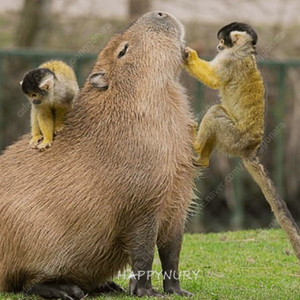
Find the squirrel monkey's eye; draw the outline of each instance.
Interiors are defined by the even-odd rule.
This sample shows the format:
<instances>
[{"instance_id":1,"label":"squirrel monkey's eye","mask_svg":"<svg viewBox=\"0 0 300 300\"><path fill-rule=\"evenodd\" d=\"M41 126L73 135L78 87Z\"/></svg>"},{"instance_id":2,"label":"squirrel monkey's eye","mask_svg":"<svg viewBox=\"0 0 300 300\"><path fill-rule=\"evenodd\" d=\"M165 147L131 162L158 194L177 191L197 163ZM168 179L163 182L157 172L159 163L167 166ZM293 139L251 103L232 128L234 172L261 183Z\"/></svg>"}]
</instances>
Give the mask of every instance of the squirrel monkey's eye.
<instances>
[{"instance_id":1,"label":"squirrel monkey's eye","mask_svg":"<svg viewBox=\"0 0 300 300\"><path fill-rule=\"evenodd\" d=\"M129 46L129 45L127 42L124 46L124 48L119 52L118 57L119 58L123 57L126 53Z\"/></svg>"},{"instance_id":2,"label":"squirrel monkey's eye","mask_svg":"<svg viewBox=\"0 0 300 300\"><path fill-rule=\"evenodd\" d=\"M224 39L220 39L220 44L223 45L224 45Z\"/></svg>"},{"instance_id":3,"label":"squirrel monkey's eye","mask_svg":"<svg viewBox=\"0 0 300 300\"><path fill-rule=\"evenodd\" d=\"M38 95L36 93L32 93L31 96L32 97L36 97Z\"/></svg>"}]
</instances>

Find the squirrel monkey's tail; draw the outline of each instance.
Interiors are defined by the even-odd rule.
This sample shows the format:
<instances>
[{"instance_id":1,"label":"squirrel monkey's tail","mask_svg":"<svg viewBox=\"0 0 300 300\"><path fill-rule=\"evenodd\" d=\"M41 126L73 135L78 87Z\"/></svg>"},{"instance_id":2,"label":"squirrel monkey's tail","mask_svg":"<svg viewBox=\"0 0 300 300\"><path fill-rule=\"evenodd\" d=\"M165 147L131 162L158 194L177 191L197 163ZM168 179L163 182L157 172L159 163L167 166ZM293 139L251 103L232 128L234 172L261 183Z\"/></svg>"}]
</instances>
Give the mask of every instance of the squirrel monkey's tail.
<instances>
[{"instance_id":1,"label":"squirrel monkey's tail","mask_svg":"<svg viewBox=\"0 0 300 300\"><path fill-rule=\"evenodd\" d=\"M257 184L259 185L275 216L280 225L285 231L292 245L296 255L300 261L300 233L299 229L290 212L286 204L280 196L274 184L264 169L263 165L259 161L258 156L252 159L243 158L243 163L249 173Z\"/></svg>"}]
</instances>

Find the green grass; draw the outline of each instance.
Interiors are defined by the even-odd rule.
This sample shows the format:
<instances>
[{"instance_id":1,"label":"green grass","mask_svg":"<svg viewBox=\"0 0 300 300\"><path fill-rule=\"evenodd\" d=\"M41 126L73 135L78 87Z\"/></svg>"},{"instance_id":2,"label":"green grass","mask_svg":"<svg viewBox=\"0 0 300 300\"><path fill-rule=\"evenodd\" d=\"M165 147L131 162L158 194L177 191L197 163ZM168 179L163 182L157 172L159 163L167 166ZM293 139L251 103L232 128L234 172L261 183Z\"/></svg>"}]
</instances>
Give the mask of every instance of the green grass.
<instances>
[{"instance_id":1,"label":"green grass","mask_svg":"<svg viewBox=\"0 0 300 300\"><path fill-rule=\"evenodd\" d=\"M194 293L193 297L188 299L203 300L246 300L251 299L274 300L300 300L300 266L283 231L274 229L268 230L230 232L215 234L203 234L185 235L181 256L180 265L181 275L185 271L186 277L181 279L182 288ZM95 299L138 299L126 295L118 296L107 295ZM19 295L2 295L0 299L38 299L31 297L23 298ZM154 274L153 283L155 288L161 291L161 280ZM115 281L127 289L128 282L124 278ZM159 260L157 254L154 263L154 270L160 271ZM182 299L182 297L174 296L169 296L164 299ZM198 273L196 277L192 272Z\"/></svg>"}]
</instances>

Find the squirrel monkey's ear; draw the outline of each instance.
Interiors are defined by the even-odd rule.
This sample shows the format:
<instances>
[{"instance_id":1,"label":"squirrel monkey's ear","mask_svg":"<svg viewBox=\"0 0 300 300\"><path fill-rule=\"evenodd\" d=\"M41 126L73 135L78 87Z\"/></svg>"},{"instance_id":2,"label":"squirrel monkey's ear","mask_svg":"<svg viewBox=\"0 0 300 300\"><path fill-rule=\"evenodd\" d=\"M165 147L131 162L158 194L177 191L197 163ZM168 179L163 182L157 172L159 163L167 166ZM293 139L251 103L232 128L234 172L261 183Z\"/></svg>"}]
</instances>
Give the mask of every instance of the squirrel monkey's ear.
<instances>
[{"instance_id":1,"label":"squirrel monkey's ear","mask_svg":"<svg viewBox=\"0 0 300 300\"><path fill-rule=\"evenodd\" d=\"M54 81L54 75L52 74L48 74L50 75L46 75L41 81L39 85L39 87L41 90L48 91L53 87Z\"/></svg>"},{"instance_id":2,"label":"squirrel monkey's ear","mask_svg":"<svg viewBox=\"0 0 300 300\"><path fill-rule=\"evenodd\" d=\"M248 36L247 32L243 31L234 31L230 32L230 34L231 40L233 44L240 45L244 43L247 39L247 34Z\"/></svg>"},{"instance_id":3,"label":"squirrel monkey's ear","mask_svg":"<svg viewBox=\"0 0 300 300\"><path fill-rule=\"evenodd\" d=\"M104 70L101 70L101 71L90 74L89 78L88 78L91 83L93 87L101 88L102 89L106 89L108 88L108 84L106 76L105 76L106 74Z\"/></svg>"}]
</instances>

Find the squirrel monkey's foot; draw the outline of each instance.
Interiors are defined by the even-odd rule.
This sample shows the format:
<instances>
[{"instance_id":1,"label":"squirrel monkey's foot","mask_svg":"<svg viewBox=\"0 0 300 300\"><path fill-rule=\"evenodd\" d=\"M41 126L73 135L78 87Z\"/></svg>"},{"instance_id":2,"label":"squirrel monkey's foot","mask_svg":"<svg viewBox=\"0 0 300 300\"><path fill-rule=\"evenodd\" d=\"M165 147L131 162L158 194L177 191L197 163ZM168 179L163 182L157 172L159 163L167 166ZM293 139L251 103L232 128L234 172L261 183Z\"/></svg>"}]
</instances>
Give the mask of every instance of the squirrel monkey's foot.
<instances>
[{"instance_id":1,"label":"squirrel monkey's foot","mask_svg":"<svg viewBox=\"0 0 300 300\"><path fill-rule=\"evenodd\" d=\"M192 62L198 59L198 55L196 51L188 47L185 48L186 61L187 63Z\"/></svg>"},{"instance_id":2,"label":"squirrel monkey's foot","mask_svg":"<svg viewBox=\"0 0 300 300\"><path fill-rule=\"evenodd\" d=\"M43 136L41 135L36 135L34 136L30 139L29 144L31 148L36 149L43 138Z\"/></svg>"},{"instance_id":3,"label":"squirrel monkey's foot","mask_svg":"<svg viewBox=\"0 0 300 300\"><path fill-rule=\"evenodd\" d=\"M193 158L193 165L197 167L206 168L209 166L209 158L201 158L199 155L197 158Z\"/></svg>"},{"instance_id":4,"label":"squirrel monkey's foot","mask_svg":"<svg viewBox=\"0 0 300 300\"><path fill-rule=\"evenodd\" d=\"M54 134L56 135L60 132L62 131L64 126L62 125L58 126L56 126L54 130Z\"/></svg>"},{"instance_id":5,"label":"squirrel monkey's foot","mask_svg":"<svg viewBox=\"0 0 300 300\"><path fill-rule=\"evenodd\" d=\"M198 128L198 124L195 122L192 126L192 136L194 140L196 139Z\"/></svg>"},{"instance_id":6,"label":"squirrel monkey's foot","mask_svg":"<svg viewBox=\"0 0 300 300\"><path fill-rule=\"evenodd\" d=\"M196 153L201 154L203 149L201 142L200 144L199 141L195 139L194 143L193 144L193 148ZM195 135L197 135L196 129L197 128L193 129L194 136Z\"/></svg>"},{"instance_id":7,"label":"squirrel monkey's foot","mask_svg":"<svg viewBox=\"0 0 300 300\"><path fill-rule=\"evenodd\" d=\"M51 147L52 141L43 140L43 142L39 144L38 144L37 148L38 148L40 152L45 151L46 149Z\"/></svg>"}]
</instances>

